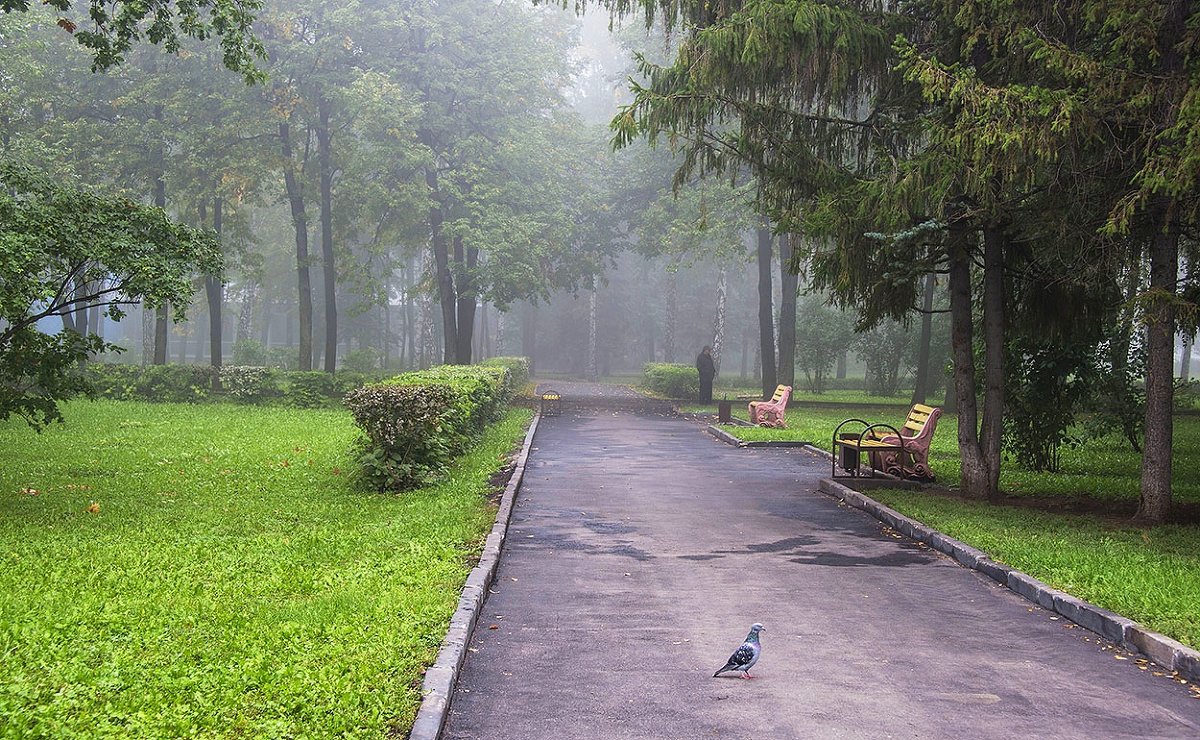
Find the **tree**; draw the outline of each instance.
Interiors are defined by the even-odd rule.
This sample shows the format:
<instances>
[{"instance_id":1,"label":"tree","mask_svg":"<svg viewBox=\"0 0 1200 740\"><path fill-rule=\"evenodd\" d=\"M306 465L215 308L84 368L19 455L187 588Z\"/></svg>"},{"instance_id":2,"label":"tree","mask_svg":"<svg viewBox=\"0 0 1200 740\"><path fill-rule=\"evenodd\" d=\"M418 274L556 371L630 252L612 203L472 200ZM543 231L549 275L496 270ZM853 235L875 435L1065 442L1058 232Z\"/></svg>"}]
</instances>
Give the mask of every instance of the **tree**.
<instances>
[{"instance_id":1,"label":"tree","mask_svg":"<svg viewBox=\"0 0 1200 740\"><path fill-rule=\"evenodd\" d=\"M161 44L168 53L177 53L181 48L184 36L202 40L215 35L220 37L224 66L243 74L247 81L262 80L261 72L255 67L255 60L264 56L262 47L253 34L254 14L261 5L259 0L114 0L89 0L84 21L70 0L50 0L45 3L56 11L56 25L73 36L78 43L92 53L92 71L103 71L122 64L134 43L144 38L155 44ZM30 0L0 0L0 12L24 12L30 9Z\"/></svg>"},{"instance_id":2,"label":"tree","mask_svg":"<svg viewBox=\"0 0 1200 740\"><path fill-rule=\"evenodd\" d=\"M0 396L0 420L16 414L36 428L62 418L56 402L87 389L77 373L79 363L110 346L97 337L85 337L69 328L53 336L39 331L38 322L48 317L69 315L80 310L102 310L106 316L120 317L123 307L143 300L154 306L168 301L186 306L193 292L192 272L220 273L220 249L211 236L171 221L162 210L142 205L128 199L54 179L27 167L0 162L0 282Z\"/></svg>"}]
</instances>

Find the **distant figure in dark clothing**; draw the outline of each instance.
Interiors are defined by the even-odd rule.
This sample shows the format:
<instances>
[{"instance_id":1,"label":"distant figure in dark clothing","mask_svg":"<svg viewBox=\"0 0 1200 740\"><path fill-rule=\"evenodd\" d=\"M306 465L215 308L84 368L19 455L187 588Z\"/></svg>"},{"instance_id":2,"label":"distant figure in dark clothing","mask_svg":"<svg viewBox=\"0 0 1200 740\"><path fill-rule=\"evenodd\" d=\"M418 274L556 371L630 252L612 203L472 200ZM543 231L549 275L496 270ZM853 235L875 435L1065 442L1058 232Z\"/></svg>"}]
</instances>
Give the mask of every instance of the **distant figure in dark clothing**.
<instances>
[{"instance_id":1,"label":"distant figure in dark clothing","mask_svg":"<svg viewBox=\"0 0 1200 740\"><path fill-rule=\"evenodd\" d=\"M712 384L716 371L710 347L706 345L697 357L696 364L699 376L699 403L709 405L712 401Z\"/></svg>"}]
</instances>

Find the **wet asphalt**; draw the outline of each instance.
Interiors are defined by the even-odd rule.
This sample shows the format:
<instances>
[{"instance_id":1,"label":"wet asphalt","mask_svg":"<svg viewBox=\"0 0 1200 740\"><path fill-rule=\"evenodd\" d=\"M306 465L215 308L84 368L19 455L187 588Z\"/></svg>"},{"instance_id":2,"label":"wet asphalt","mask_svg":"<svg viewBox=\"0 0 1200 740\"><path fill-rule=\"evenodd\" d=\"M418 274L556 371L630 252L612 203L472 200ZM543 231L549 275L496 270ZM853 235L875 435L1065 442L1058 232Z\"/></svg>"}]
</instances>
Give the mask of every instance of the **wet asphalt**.
<instances>
[{"instance_id":1,"label":"wet asphalt","mask_svg":"<svg viewBox=\"0 0 1200 740\"><path fill-rule=\"evenodd\" d=\"M713 439L698 422L666 414L574 409L541 419L495 582L485 604L456 690L443 738L481 738L1193 738L1200 737L1200 703L1187 689L1096 636L1063 620L939 554L889 532L876 520L817 491L828 462L801 449L737 449ZM764 623L763 654L750 679L713 676L755 621ZM619 395L624 391L574 386L571 392Z\"/></svg>"}]
</instances>

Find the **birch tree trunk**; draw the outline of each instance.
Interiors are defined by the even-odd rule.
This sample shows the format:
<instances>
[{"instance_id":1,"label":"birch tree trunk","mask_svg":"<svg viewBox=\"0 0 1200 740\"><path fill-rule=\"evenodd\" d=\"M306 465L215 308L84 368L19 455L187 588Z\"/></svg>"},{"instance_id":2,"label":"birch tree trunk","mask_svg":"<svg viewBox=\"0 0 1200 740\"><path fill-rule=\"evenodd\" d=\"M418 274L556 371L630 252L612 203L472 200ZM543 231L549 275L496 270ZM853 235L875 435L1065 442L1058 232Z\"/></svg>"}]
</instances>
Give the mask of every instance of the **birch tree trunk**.
<instances>
[{"instance_id":1,"label":"birch tree trunk","mask_svg":"<svg viewBox=\"0 0 1200 740\"><path fill-rule=\"evenodd\" d=\"M322 266L324 289L325 317L324 370L330 374L336 370L338 337L338 322L336 292L336 271L333 232L332 193L333 168L331 148L330 111L331 103L321 94L318 98L318 109L319 123L317 128L320 210L322 242Z\"/></svg>"},{"instance_id":2,"label":"birch tree trunk","mask_svg":"<svg viewBox=\"0 0 1200 740\"><path fill-rule=\"evenodd\" d=\"M596 318L597 314L595 282L593 278L592 288L589 292L588 337L586 372L588 380L594 382L598 380L597 345L597 327Z\"/></svg>"},{"instance_id":3,"label":"birch tree trunk","mask_svg":"<svg viewBox=\"0 0 1200 740\"><path fill-rule=\"evenodd\" d=\"M719 376L721 367L722 351L725 329L727 286L727 268L721 267L719 274L717 289L717 298L716 315L714 321L714 338L712 344L712 355L716 376Z\"/></svg>"},{"instance_id":4,"label":"birch tree trunk","mask_svg":"<svg viewBox=\"0 0 1200 740\"><path fill-rule=\"evenodd\" d=\"M675 362L676 354L676 348L675 344L677 319L677 276L675 271L668 271L667 280L664 311L665 315L665 322L663 342L663 360L666 364Z\"/></svg>"}]
</instances>

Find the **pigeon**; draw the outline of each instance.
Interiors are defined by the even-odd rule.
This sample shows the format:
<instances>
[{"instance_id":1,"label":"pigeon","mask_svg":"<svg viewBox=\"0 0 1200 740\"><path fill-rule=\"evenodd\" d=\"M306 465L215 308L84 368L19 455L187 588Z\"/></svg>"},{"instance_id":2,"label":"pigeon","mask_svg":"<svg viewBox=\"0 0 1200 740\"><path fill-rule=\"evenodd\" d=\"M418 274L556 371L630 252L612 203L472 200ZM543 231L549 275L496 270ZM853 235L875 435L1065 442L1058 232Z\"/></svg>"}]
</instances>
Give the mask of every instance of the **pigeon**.
<instances>
[{"instance_id":1,"label":"pigeon","mask_svg":"<svg viewBox=\"0 0 1200 740\"><path fill-rule=\"evenodd\" d=\"M750 679L749 669L755 664L761 653L761 646L759 640L759 633L766 630L761 623L756 623L751 626L750 631L744 643L734 651L725 665L714 673L712 677L716 677L724 672L731 671L742 671L744 679Z\"/></svg>"}]
</instances>

